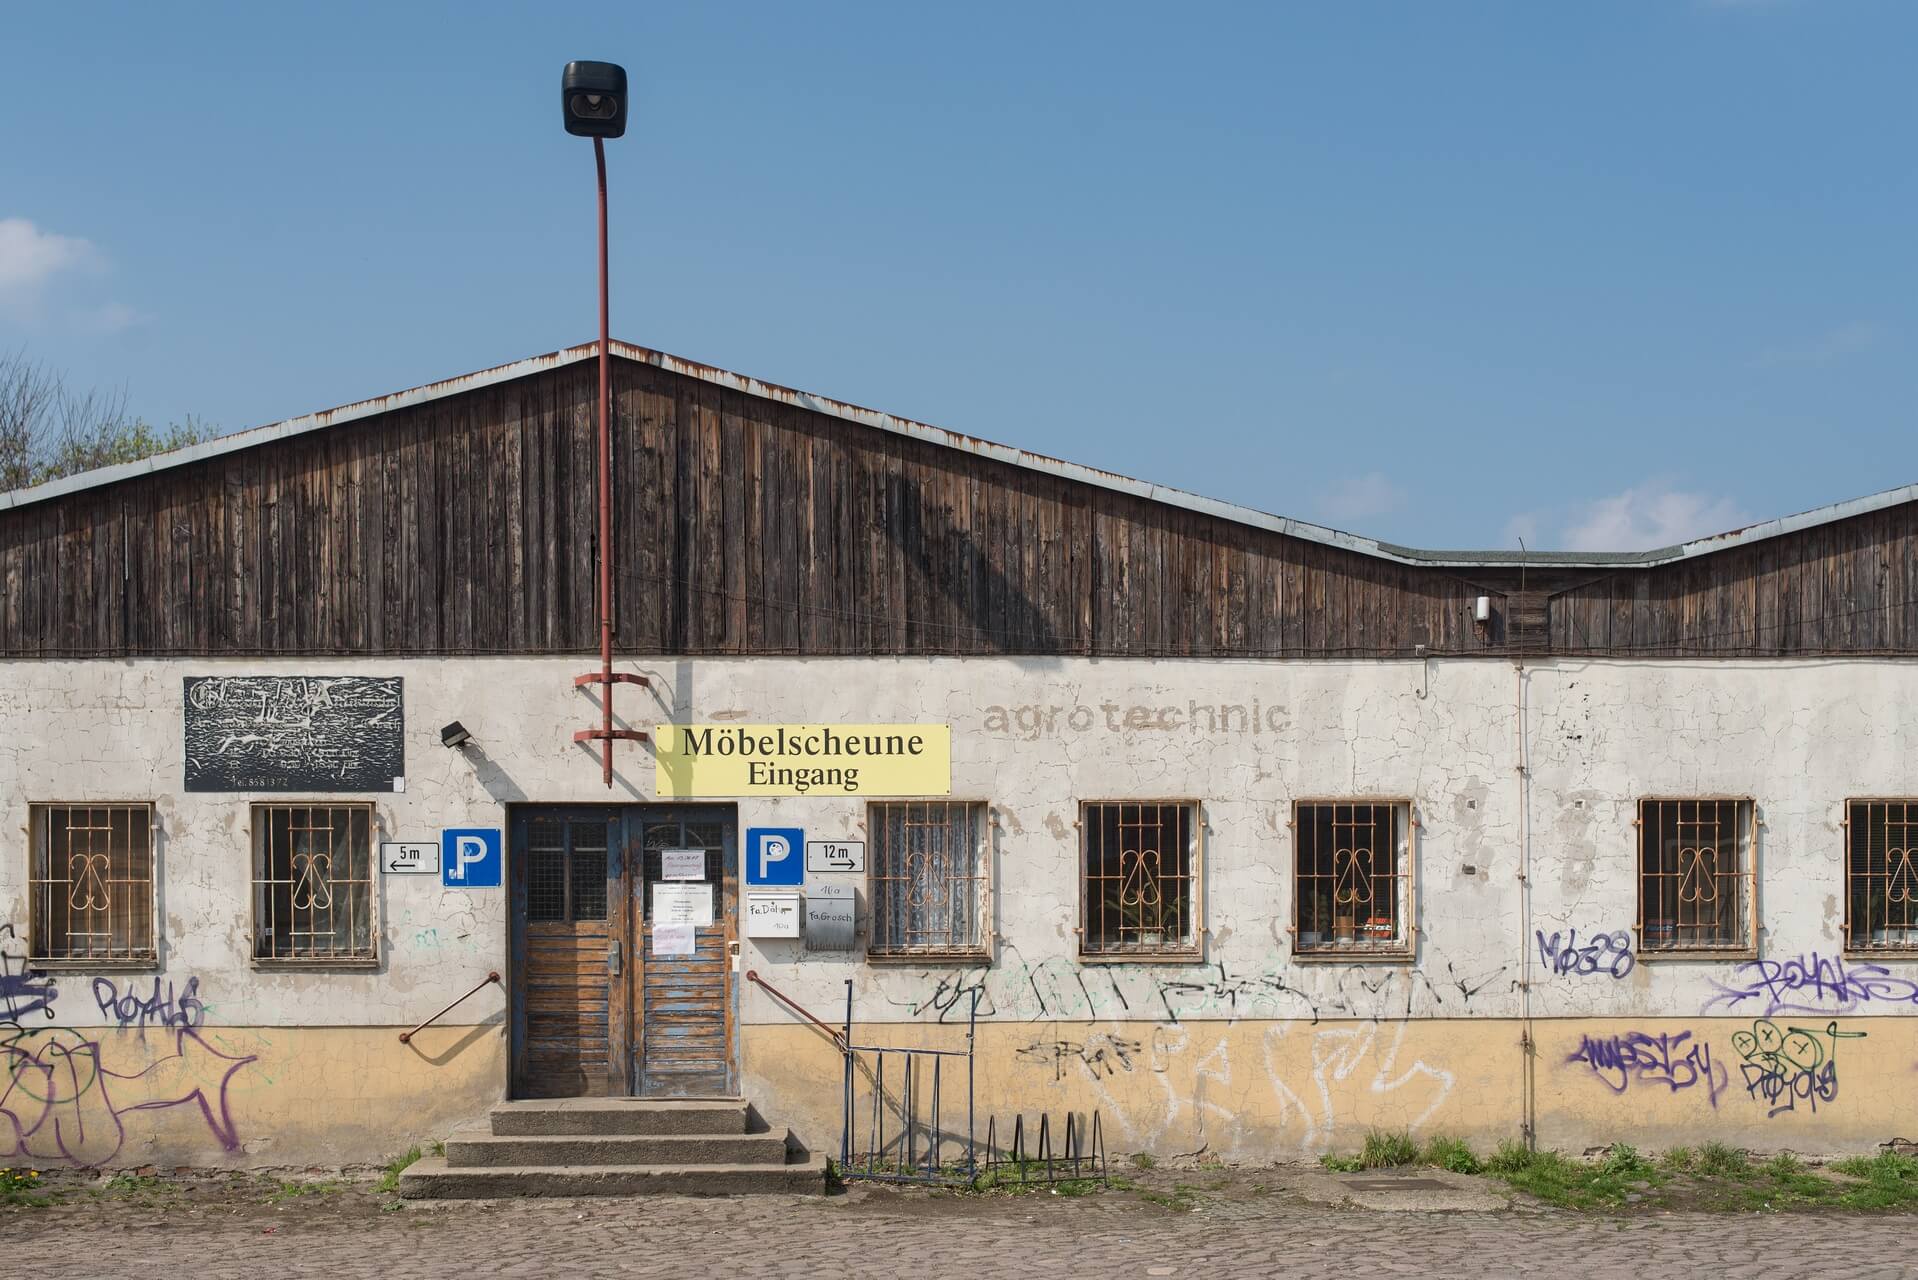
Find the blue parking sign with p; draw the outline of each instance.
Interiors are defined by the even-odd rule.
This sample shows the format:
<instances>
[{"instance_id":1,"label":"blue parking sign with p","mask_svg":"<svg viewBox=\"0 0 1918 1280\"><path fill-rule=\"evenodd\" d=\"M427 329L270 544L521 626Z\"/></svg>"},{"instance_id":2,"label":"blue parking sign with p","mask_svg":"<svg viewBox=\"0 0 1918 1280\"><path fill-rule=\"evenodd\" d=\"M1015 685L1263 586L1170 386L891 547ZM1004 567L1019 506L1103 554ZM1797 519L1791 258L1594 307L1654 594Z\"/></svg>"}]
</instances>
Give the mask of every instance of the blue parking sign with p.
<instances>
[{"instance_id":1,"label":"blue parking sign with p","mask_svg":"<svg viewBox=\"0 0 1918 1280\"><path fill-rule=\"evenodd\" d=\"M759 885L802 885L804 878L804 841L803 828L749 828L747 834L747 883Z\"/></svg>"},{"instance_id":2,"label":"blue parking sign with p","mask_svg":"<svg viewBox=\"0 0 1918 1280\"><path fill-rule=\"evenodd\" d=\"M502 836L499 829L445 829L442 834L442 886L468 888L501 888L503 878Z\"/></svg>"}]
</instances>

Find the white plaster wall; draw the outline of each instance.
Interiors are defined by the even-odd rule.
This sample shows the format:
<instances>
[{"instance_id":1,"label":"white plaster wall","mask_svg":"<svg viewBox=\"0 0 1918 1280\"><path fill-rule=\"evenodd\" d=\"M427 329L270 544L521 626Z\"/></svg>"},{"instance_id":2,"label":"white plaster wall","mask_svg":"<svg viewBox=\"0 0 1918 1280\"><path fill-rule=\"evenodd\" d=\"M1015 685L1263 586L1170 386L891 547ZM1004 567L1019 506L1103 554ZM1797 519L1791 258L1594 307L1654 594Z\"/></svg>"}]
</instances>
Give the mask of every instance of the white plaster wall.
<instances>
[{"instance_id":1,"label":"white plaster wall","mask_svg":"<svg viewBox=\"0 0 1918 1280\"><path fill-rule=\"evenodd\" d=\"M1760 806L1761 956L1836 955L1840 946L1843 799L1918 793L1918 771L1899 750L1918 727L1918 665L1893 660L1691 663L1495 661L1369 662L1113 661L1070 659L708 659L621 663L655 678L652 690L619 689L623 722L940 722L953 726L953 795L993 802L998 960L992 971L867 965L857 953L807 953L796 944L746 942L744 961L829 1018L840 1013L850 976L861 1021L927 1019L962 1012L974 984L996 1018L1456 1017L1517 1015L1528 955L1537 1015L1694 1015L1735 975L1728 961L1643 961L1625 979L1545 974L1522 916L1519 871L1521 785L1529 788L1534 930L1626 929L1633 923L1634 803L1640 794L1750 794ZM181 680L184 675L357 673L405 678L408 780L405 793L373 796L383 839L434 839L442 827L503 825L508 803L651 800L651 756L623 743L615 789L602 788L596 757L570 735L597 720L595 702L570 686L585 659L46 662L0 663L0 920L25 924L26 804L41 800L155 800L159 829L164 977L196 977L218 1023L255 1026L404 1024L433 1011L506 959L505 890L446 890L430 877L387 877L380 886L384 964L379 972L258 972L248 964L248 803L259 796L183 794ZM1080 799L1196 798L1205 804L1207 965L1080 967L1076 960L1076 813ZM1298 796L1411 795L1420 815L1418 964L1300 964L1290 959L1290 804ZM802 826L813 837L863 834L861 799L741 800L740 825ZM457 718L475 732L467 752L440 747L438 727ZM1209 728L1195 707L1244 707L1244 727ZM789 1016L749 989L746 1020L778 1023ZM1529 773L1520 774L1517 701L1523 686ZM85 1026L85 1002L61 997L62 1021ZM1859 1012L1911 1012L1912 1005L1879 1000Z\"/></svg>"}]
</instances>

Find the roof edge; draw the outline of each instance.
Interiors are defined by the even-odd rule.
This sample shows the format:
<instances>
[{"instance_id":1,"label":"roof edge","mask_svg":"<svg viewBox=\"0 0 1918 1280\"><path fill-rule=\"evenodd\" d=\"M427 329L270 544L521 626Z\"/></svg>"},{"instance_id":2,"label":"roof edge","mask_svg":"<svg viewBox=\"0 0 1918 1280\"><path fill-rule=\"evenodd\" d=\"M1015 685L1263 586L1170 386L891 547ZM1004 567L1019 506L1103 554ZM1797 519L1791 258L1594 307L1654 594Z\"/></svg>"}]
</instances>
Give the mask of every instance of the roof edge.
<instances>
[{"instance_id":1,"label":"roof edge","mask_svg":"<svg viewBox=\"0 0 1918 1280\"><path fill-rule=\"evenodd\" d=\"M1074 463L772 383L615 339L612 354L729 390L818 413L1034 471L1362 555L1420 567L1488 568L1521 566L1575 568L1651 567L1699 556L1918 500L1918 482L1671 546L1640 552L1492 551L1427 550L1382 541ZM231 434L206 442L0 494L1 512L423 403L579 363L597 355L598 343L589 342L456 377Z\"/></svg>"}]
</instances>

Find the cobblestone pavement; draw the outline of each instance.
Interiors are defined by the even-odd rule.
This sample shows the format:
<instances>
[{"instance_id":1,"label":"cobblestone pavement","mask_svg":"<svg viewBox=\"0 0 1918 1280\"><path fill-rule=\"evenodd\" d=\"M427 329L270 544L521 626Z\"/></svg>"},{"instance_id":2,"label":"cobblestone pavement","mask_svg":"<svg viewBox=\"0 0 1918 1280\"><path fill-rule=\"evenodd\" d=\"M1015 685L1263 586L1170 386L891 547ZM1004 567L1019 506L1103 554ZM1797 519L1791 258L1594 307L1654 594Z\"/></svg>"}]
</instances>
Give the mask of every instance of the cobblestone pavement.
<instances>
[{"instance_id":1,"label":"cobblestone pavement","mask_svg":"<svg viewBox=\"0 0 1918 1280\"><path fill-rule=\"evenodd\" d=\"M1234 1177L1218 1181L1181 1211L1134 1190L1071 1199L1047 1195L975 1197L865 1189L821 1199L785 1196L726 1200L676 1198L404 1205L360 1187L286 1199L242 1197L74 1195L51 1209L0 1211L4 1273L121 1277L302 1276L412 1278L565 1275L702 1276L1184 1277L1408 1275L1511 1276L1548 1271L1591 1278L1682 1276L1918 1276L1910 1216L1676 1214L1611 1217L1522 1208L1496 1212L1390 1213L1311 1203L1275 1185Z\"/></svg>"}]
</instances>

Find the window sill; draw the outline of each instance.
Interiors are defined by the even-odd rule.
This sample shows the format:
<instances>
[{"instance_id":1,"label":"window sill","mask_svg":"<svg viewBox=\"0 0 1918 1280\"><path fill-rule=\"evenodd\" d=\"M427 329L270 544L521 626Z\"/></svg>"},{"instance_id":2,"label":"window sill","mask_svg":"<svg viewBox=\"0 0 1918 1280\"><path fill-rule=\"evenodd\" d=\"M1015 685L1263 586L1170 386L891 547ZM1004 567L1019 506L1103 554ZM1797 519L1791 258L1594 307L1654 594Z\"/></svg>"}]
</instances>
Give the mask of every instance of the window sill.
<instances>
[{"instance_id":1,"label":"window sill","mask_svg":"<svg viewBox=\"0 0 1918 1280\"><path fill-rule=\"evenodd\" d=\"M1195 948L1186 950L1155 952L1132 951L1124 952L1092 952L1081 950L1077 956L1082 964L1102 965L1113 964L1171 964L1200 965L1206 963L1202 950Z\"/></svg>"},{"instance_id":2,"label":"window sill","mask_svg":"<svg viewBox=\"0 0 1918 1280\"><path fill-rule=\"evenodd\" d=\"M364 972L377 971L381 966L380 958L265 958L255 957L250 960L250 968L258 972L287 971L341 971Z\"/></svg>"},{"instance_id":3,"label":"window sill","mask_svg":"<svg viewBox=\"0 0 1918 1280\"><path fill-rule=\"evenodd\" d=\"M1391 947L1367 947L1355 946L1343 948L1321 946L1308 949L1293 949L1292 960L1301 963L1376 963L1411 964L1416 960L1413 947L1396 945Z\"/></svg>"},{"instance_id":4,"label":"window sill","mask_svg":"<svg viewBox=\"0 0 1918 1280\"><path fill-rule=\"evenodd\" d=\"M53 974L69 973L76 974L107 974L119 972L158 972L161 968L158 957L102 959L26 957L21 963L31 972Z\"/></svg>"},{"instance_id":5,"label":"window sill","mask_svg":"<svg viewBox=\"0 0 1918 1280\"><path fill-rule=\"evenodd\" d=\"M1757 958L1756 949L1750 945L1702 946L1646 948L1641 945L1635 947L1633 952L1635 963L1705 961L1716 962L1726 960L1753 960Z\"/></svg>"},{"instance_id":6,"label":"window sill","mask_svg":"<svg viewBox=\"0 0 1918 1280\"><path fill-rule=\"evenodd\" d=\"M1851 945L1844 947L1841 954L1847 959L1870 960L1876 959L1899 960L1911 960L1918 959L1918 946L1906 945L1889 945L1873 946L1868 944L1863 946Z\"/></svg>"},{"instance_id":7,"label":"window sill","mask_svg":"<svg viewBox=\"0 0 1918 1280\"><path fill-rule=\"evenodd\" d=\"M868 964L890 966L931 966L942 965L977 966L990 965L992 958L989 952L981 950L958 951L954 950L909 952L876 952L869 950L864 954Z\"/></svg>"}]
</instances>

